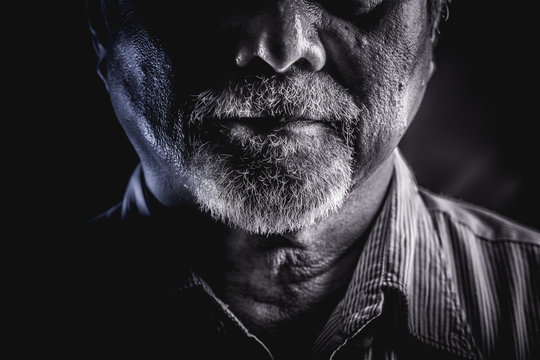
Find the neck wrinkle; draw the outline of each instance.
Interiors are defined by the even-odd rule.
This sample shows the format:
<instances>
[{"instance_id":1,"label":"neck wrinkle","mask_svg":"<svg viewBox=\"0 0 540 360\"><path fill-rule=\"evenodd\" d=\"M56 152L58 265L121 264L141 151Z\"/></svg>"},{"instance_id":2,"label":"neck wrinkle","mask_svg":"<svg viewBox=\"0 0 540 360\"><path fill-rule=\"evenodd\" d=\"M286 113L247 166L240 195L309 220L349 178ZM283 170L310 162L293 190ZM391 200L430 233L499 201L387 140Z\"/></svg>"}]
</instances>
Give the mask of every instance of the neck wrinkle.
<instances>
[{"instance_id":1,"label":"neck wrinkle","mask_svg":"<svg viewBox=\"0 0 540 360\"><path fill-rule=\"evenodd\" d=\"M390 157L376 172L373 176L351 191L343 207L336 213L310 228L282 236L263 236L250 234L240 230L226 229L227 235L217 240L219 250L212 251L220 255L219 261L211 264L212 268L209 283L216 293L254 335L272 338L272 344L281 342L273 334L311 334L306 336L310 341L314 340L332 311L344 294L356 266L367 233L383 202L392 177L394 157ZM287 340L280 336L281 341Z\"/></svg>"}]
</instances>

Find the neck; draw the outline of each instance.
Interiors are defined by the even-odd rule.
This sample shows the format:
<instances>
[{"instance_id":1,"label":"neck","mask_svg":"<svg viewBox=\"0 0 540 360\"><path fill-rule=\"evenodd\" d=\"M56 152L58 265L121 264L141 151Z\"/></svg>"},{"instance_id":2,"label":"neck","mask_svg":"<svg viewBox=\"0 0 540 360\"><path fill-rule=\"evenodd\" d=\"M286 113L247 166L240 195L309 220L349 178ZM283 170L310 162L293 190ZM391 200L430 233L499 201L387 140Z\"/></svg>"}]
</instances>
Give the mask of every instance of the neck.
<instances>
[{"instance_id":1,"label":"neck","mask_svg":"<svg viewBox=\"0 0 540 360\"><path fill-rule=\"evenodd\" d=\"M313 226L294 233L269 236L256 235L237 230L226 229L226 236L219 241L219 249L213 251L215 257L200 269L216 293L245 325L252 332L270 345L274 343L283 345L287 337L298 347L300 333L307 344L313 341L346 289L354 269L370 224L376 215L385 195L393 171L393 157L391 156L372 176L354 187L340 210ZM275 345L270 348L274 351L280 345ZM291 332L294 336L287 336Z\"/></svg>"}]
</instances>

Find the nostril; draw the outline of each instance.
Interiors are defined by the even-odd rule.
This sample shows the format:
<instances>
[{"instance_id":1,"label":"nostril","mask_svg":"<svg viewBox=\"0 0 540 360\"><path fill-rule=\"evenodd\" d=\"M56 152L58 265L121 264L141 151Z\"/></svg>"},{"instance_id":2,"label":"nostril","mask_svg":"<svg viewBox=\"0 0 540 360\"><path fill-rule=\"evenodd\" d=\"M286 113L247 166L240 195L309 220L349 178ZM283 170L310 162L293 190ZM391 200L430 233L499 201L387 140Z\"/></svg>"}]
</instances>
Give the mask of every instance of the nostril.
<instances>
[{"instance_id":1,"label":"nostril","mask_svg":"<svg viewBox=\"0 0 540 360\"><path fill-rule=\"evenodd\" d=\"M312 63L305 58L299 58L294 64L298 69L308 71L313 71L314 69L314 67Z\"/></svg>"},{"instance_id":2,"label":"nostril","mask_svg":"<svg viewBox=\"0 0 540 360\"><path fill-rule=\"evenodd\" d=\"M298 9L287 3L276 10L277 14L261 14L246 22L245 32L240 40L235 60L237 68L248 74L266 74L285 73L292 67L312 72L321 70L325 63L325 50L319 38L311 18L299 13Z\"/></svg>"},{"instance_id":3,"label":"nostril","mask_svg":"<svg viewBox=\"0 0 540 360\"><path fill-rule=\"evenodd\" d=\"M270 64L259 57L252 57L248 62L242 65L239 65L242 75L247 76L271 76L276 74L275 70Z\"/></svg>"}]
</instances>

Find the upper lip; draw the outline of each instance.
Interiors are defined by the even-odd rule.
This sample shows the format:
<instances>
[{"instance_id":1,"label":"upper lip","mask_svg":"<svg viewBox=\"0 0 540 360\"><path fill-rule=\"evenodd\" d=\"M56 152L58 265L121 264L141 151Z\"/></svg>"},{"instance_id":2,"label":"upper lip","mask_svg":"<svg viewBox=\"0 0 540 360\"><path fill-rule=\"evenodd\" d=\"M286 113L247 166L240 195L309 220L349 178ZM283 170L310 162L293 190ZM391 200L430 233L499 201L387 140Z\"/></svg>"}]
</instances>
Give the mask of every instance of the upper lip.
<instances>
[{"instance_id":1,"label":"upper lip","mask_svg":"<svg viewBox=\"0 0 540 360\"><path fill-rule=\"evenodd\" d=\"M245 117L227 118L223 118L222 121L229 122L227 121L233 122L237 121L244 122L268 123L283 124L295 122L299 121L312 122L321 121L321 120L296 116L292 116L286 115L288 116L265 116Z\"/></svg>"}]
</instances>

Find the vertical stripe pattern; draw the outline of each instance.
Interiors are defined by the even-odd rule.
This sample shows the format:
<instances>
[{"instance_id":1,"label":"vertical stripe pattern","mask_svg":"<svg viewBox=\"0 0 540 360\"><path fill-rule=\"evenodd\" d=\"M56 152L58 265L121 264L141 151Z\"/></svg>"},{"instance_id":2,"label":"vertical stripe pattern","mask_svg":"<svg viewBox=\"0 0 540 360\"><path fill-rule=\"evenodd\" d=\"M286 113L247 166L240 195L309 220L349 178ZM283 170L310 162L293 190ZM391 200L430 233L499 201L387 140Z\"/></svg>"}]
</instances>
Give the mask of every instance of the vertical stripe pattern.
<instances>
[{"instance_id":1,"label":"vertical stripe pattern","mask_svg":"<svg viewBox=\"0 0 540 360\"><path fill-rule=\"evenodd\" d=\"M314 352L336 354L356 337L362 337L362 329L380 315L384 301L383 290L391 288L407 300L408 326L411 335L427 345L460 358L532 359L539 355L540 333L540 276L539 267L540 235L492 213L469 204L448 199L418 188L411 171L397 152L394 177L388 197L378 217L361 256L345 297L331 317L314 346ZM392 348L379 348L375 345L359 355L364 359L398 359L401 355Z\"/></svg>"}]
</instances>

